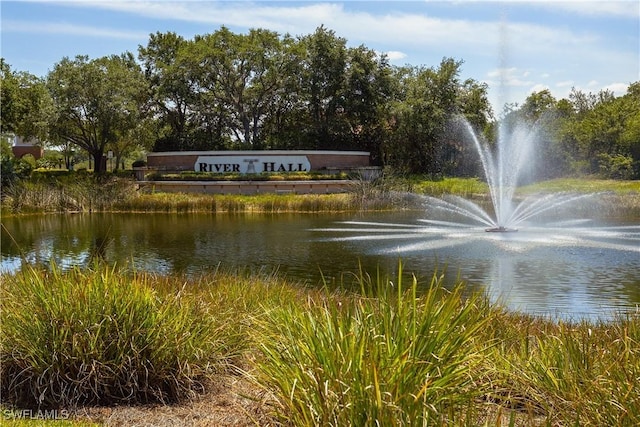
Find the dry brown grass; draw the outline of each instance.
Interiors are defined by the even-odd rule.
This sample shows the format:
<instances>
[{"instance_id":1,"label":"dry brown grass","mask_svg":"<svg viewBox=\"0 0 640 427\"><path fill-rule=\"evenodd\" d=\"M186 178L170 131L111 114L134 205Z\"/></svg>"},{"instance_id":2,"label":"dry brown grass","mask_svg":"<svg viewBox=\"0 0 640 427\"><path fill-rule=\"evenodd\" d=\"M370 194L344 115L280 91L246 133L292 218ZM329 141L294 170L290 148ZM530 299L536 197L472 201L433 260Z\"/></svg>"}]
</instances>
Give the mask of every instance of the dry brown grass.
<instances>
[{"instance_id":1,"label":"dry brown grass","mask_svg":"<svg viewBox=\"0 0 640 427\"><path fill-rule=\"evenodd\" d=\"M226 427L271 426L276 425L269 413L268 400L264 392L242 376L226 374L221 378L216 378L216 386L205 394L196 399L173 405L140 405L105 407L91 407L79 408L73 415L73 419L80 422L96 423L109 427L166 427L170 426L211 427Z\"/></svg>"}]
</instances>

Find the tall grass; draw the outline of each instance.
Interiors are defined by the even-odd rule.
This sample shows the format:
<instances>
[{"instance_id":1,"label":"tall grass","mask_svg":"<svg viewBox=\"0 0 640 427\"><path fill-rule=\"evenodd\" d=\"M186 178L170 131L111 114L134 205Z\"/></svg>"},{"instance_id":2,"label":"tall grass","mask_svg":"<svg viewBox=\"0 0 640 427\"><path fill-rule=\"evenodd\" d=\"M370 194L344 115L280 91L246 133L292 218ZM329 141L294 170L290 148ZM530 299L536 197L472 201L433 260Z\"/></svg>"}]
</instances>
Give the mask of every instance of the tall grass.
<instances>
[{"instance_id":1,"label":"tall grass","mask_svg":"<svg viewBox=\"0 0 640 427\"><path fill-rule=\"evenodd\" d=\"M336 212L357 210L360 205L354 202L353 197L349 194L307 195L283 194L237 195L216 195L169 193L156 193L152 194L142 194L137 197L115 203L112 210L134 212L200 212L223 213L255 212L266 213L295 212Z\"/></svg>"},{"instance_id":2,"label":"tall grass","mask_svg":"<svg viewBox=\"0 0 640 427\"><path fill-rule=\"evenodd\" d=\"M592 328L586 324L580 325L560 324L557 333L537 338L535 350L526 361L520 361L519 377L525 381L530 394L551 418L559 418L564 422L574 422L579 425L640 425L640 363L638 356L639 344L638 323L621 320L613 326Z\"/></svg>"},{"instance_id":3,"label":"tall grass","mask_svg":"<svg viewBox=\"0 0 640 427\"><path fill-rule=\"evenodd\" d=\"M523 193L535 193L544 191L551 192L562 192L571 191L587 193L608 192L612 192L623 195L627 195L635 193L640 193L640 180L613 180L590 178L562 178L539 182L526 186L521 189Z\"/></svg>"},{"instance_id":4,"label":"tall grass","mask_svg":"<svg viewBox=\"0 0 640 427\"><path fill-rule=\"evenodd\" d=\"M452 178L454 177L433 181L423 181L415 185L416 192L433 196L452 195L456 195L464 197L470 197L488 193L488 186L483 182L475 178Z\"/></svg>"},{"instance_id":5,"label":"tall grass","mask_svg":"<svg viewBox=\"0 0 640 427\"><path fill-rule=\"evenodd\" d=\"M268 193L253 195L167 193L144 194L137 191L133 181L119 178L104 179L100 182L86 177L75 182L60 183L56 181L36 182L24 181L3 190L2 208L4 214L59 212L152 212L185 213L193 212L222 213L258 212L265 213L296 212L340 212L370 209L387 209L394 206L394 201L377 191L357 192L355 186L353 192L336 194L282 194Z\"/></svg>"},{"instance_id":6,"label":"tall grass","mask_svg":"<svg viewBox=\"0 0 640 427\"><path fill-rule=\"evenodd\" d=\"M638 313L621 315L611 322L571 322L546 320L534 317L503 312L494 308L488 327L483 330L484 339L497 343L492 348L482 373L489 377L483 381L491 385L488 398L504 407L517 409L517 419L525 419L529 423L537 419L536 425L625 426L640 426L640 317Z\"/></svg>"},{"instance_id":7,"label":"tall grass","mask_svg":"<svg viewBox=\"0 0 640 427\"><path fill-rule=\"evenodd\" d=\"M374 181L354 180L347 194L311 194L305 195L285 194L231 195L168 193L144 194L137 190L136 183L131 179L113 176L96 177L85 173L53 174L37 174L32 180L22 181L2 189L2 214L81 211L107 212L112 211L143 212L169 212L173 213L192 212L226 213L251 212L275 213L282 212L328 212L370 210L383 210L397 208L416 208L416 201L402 194L413 193L437 196L448 194L466 197L485 197L488 191L486 184L476 178L445 178L438 180L431 180L420 177L400 177L388 176ZM578 180L563 179L539 183L518 189L518 194L525 194L549 191L573 191L589 193L610 193L597 199L597 209L614 210L622 215L640 212L640 184L636 181L621 181L588 179ZM584 209L593 209L594 205L590 204Z\"/></svg>"},{"instance_id":8,"label":"tall grass","mask_svg":"<svg viewBox=\"0 0 640 427\"><path fill-rule=\"evenodd\" d=\"M126 200L136 196L136 190L131 180L109 176L95 178L91 175L81 174L76 175L33 179L29 181L22 181L2 189L2 209L14 213L40 213L45 212L92 211L104 211L109 209L115 201Z\"/></svg>"},{"instance_id":9,"label":"tall grass","mask_svg":"<svg viewBox=\"0 0 640 427\"><path fill-rule=\"evenodd\" d=\"M483 343L478 343L475 337L486 321L483 316L484 301L478 298L463 300L459 288L451 292L443 290L439 278L434 278L428 290L418 296L416 280L405 290L399 272L397 284L379 278L373 281L361 274L363 295L310 301L304 306L288 306L269 310L258 331L263 359L259 368L259 382L276 396L278 418L286 424L299 426L324 425L329 426L412 425L444 422L451 413L465 413L480 391L473 380L473 372L481 365Z\"/></svg>"},{"instance_id":10,"label":"tall grass","mask_svg":"<svg viewBox=\"0 0 640 427\"><path fill-rule=\"evenodd\" d=\"M8 408L71 408L77 405L170 402L193 396L214 383L220 371L244 372L273 404L273 422L288 425L521 425L640 426L640 312L624 314L608 322L566 322L509 312L477 295L466 295L462 286L447 291L435 275L430 283L404 282L401 267L395 280L361 271L353 275L355 284L345 283L341 288L309 289L289 283L274 272L243 273L214 270L197 275L164 277L97 266L89 270L26 270L4 275L0 289L0 368L0 402Z\"/></svg>"},{"instance_id":11,"label":"tall grass","mask_svg":"<svg viewBox=\"0 0 640 427\"><path fill-rule=\"evenodd\" d=\"M3 278L0 298L2 333L0 340L1 381L2 399L20 407L34 408L71 407L82 404L104 404L176 401L202 391L210 374L225 368L232 358L238 355L245 344L244 336L234 313L228 308L211 300L205 302L187 289L161 285L150 274L130 275L104 266L88 271L73 270L63 273L54 267L51 271L30 269Z\"/></svg>"}]
</instances>

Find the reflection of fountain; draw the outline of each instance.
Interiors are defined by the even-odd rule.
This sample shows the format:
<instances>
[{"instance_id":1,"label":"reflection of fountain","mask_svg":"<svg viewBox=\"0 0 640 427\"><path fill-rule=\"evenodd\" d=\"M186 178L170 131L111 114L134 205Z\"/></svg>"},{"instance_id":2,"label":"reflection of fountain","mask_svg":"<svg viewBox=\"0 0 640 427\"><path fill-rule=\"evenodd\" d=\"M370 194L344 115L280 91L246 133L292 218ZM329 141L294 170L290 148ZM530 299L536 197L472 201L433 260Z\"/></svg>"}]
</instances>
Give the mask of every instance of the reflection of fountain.
<instances>
[{"instance_id":1,"label":"reflection of fountain","mask_svg":"<svg viewBox=\"0 0 640 427\"><path fill-rule=\"evenodd\" d=\"M334 226L314 230L323 234L323 240L340 243L348 253L375 257L381 263L397 264L398 256L403 260L404 271L418 276L427 277L434 269L447 271L446 277L451 287L462 280L471 289L482 290L492 299L511 309L528 313L570 319L584 318L605 319L628 310L637 310L639 300L640 272L640 225L630 217L624 221L616 220L606 225L600 220L549 220L542 226L529 224L516 233L485 233L484 227L434 218L422 218L422 212L376 215L376 221L351 220L337 222Z\"/></svg>"},{"instance_id":2,"label":"reflection of fountain","mask_svg":"<svg viewBox=\"0 0 640 427\"><path fill-rule=\"evenodd\" d=\"M428 196L428 201L436 208L468 218L487 226L486 232L508 232L517 231L516 226L533 217L564 204L593 195L588 194L555 193L544 196L530 196L514 204L514 193L522 174L532 163L532 152L539 130L535 125L529 126L521 123L511 124L505 122L500 125L498 139L494 153L488 145L477 136L468 122L460 119L473 142L480 158L488 186L494 215L492 216L480 206L471 201L458 196L446 196L439 199Z\"/></svg>"}]
</instances>

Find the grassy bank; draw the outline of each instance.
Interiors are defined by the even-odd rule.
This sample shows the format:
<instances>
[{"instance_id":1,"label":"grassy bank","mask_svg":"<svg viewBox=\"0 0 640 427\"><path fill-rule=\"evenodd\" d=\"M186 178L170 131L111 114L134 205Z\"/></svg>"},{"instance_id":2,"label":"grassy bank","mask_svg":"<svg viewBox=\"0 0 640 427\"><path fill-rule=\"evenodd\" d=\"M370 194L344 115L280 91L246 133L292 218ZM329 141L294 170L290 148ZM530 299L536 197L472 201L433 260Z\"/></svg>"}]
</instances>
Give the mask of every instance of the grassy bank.
<instances>
[{"instance_id":1,"label":"grassy bank","mask_svg":"<svg viewBox=\"0 0 640 427\"><path fill-rule=\"evenodd\" d=\"M223 373L235 375L252 385L253 395L259 397L259 413L246 414L259 425L469 425L639 425L640 417L640 313L622 315L611 322L559 322L511 313L477 295L465 296L462 287L446 291L437 276L429 283L403 283L401 278L372 277L360 271L343 287L360 291L306 289L274 275L249 276L238 273L214 271L196 278L166 277L126 272L98 266L90 271L26 271L3 276L0 299L3 330L0 340L2 364L2 403L5 408L68 408L96 404L180 401L206 391L221 392Z\"/></svg>"},{"instance_id":2,"label":"grassy bank","mask_svg":"<svg viewBox=\"0 0 640 427\"><path fill-rule=\"evenodd\" d=\"M224 213L253 212L271 213L286 212L334 212L415 208L417 202L401 195L408 193L436 196L455 195L470 198L488 198L488 186L477 178L446 178L434 181L419 177L388 177L374 182L354 181L349 192L341 194L311 195L281 194L237 195L216 195L169 193L146 193L138 189L133 179L108 175L98 178L86 173L46 174L42 173L27 181L23 181L2 190L2 215L33 213L66 212L208 212ZM623 181L588 179L559 179L521 187L516 196L550 192L609 193L603 200L603 205L631 212L640 212L640 181Z\"/></svg>"},{"instance_id":3,"label":"grassy bank","mask_svg":"<svg viewBox=\"0 0 640 427\"><path fill-rule=\"evenodd\" d=\"M587 179L569 178L556 179L533 184L522 187L520 193L527 194L541 192L569 192L588 193L611 192L622 195L640 195L640 180L611 180L592 178Z\"/></svg>"},{"instance_id":4,"label":"grassy bank","mask_svg":"<svg viewBox=\"0 0 640 427\"><path fill-rule=\"evenodd\" d=\"M349 192L338 194L289 194L219 195L147 192L139 190L135 181L127 178L108 176L97 178L87 174L73 174L75 175L41 176L31 180L19 182L9 188L2 188L2 211L3 215L37 213L78 212L200 212L217 213L258 212L267 213L290 212L331 212L390 209L408 203L388 191L385 186L361 181L354 182Z\"/></svg>"}]
</instances>

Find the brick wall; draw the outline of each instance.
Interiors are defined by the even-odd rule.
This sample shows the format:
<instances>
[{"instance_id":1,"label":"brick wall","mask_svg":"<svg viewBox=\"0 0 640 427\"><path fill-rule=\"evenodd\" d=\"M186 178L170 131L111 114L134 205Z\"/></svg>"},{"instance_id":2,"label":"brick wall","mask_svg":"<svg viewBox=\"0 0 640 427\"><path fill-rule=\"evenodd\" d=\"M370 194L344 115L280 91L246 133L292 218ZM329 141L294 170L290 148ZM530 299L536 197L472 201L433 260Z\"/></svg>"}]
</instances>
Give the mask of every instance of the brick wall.
<instances>
[{"instance_id":1,"label":"brick wall","mask_svg":"<svg viewBox=\"0 0 640 427\"><path fill-rule=\"evenodd\" d=\"M16 145L12 147L12 152L15 157L20 158L30 153L36 160L44 156L44 151L42 147L33 145Z\"/></svg>"}]
</instances>

